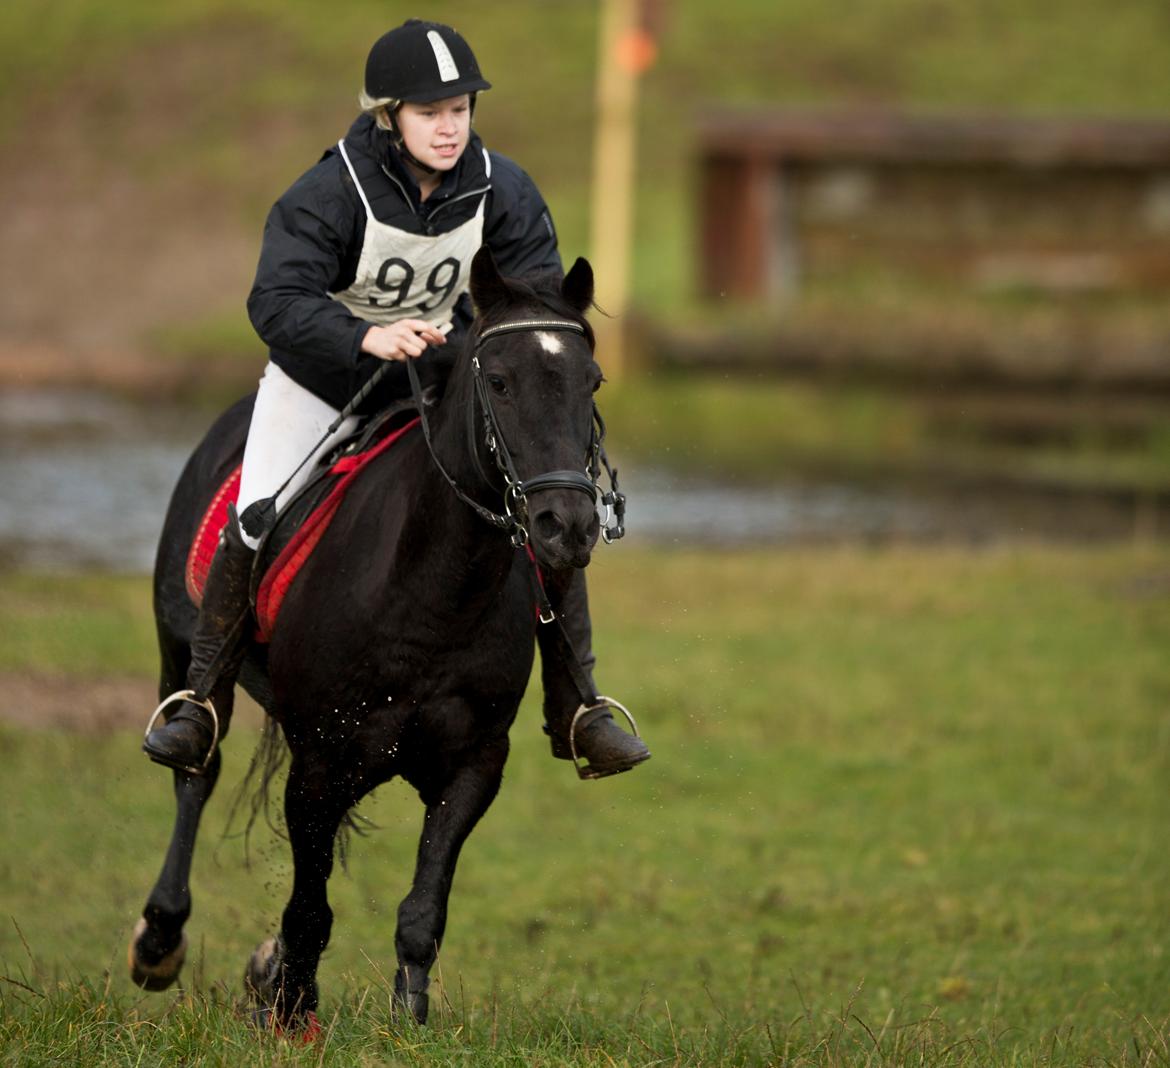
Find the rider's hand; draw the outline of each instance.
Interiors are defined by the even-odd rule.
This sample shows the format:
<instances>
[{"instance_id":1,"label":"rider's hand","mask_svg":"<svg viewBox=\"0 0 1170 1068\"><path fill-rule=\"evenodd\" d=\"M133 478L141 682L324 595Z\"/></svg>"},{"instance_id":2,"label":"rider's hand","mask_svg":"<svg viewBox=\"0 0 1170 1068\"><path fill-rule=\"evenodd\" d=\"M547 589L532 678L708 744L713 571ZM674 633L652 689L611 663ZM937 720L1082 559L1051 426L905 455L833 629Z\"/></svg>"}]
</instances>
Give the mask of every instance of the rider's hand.
<instances>
[{"instance_id":1,"label":"rider's hand","mask_svg":"<svg viewBox=\"0 0 1170 1068\"><path fill-rule=\"evenodd\" d=\"M420 356L428 345L442 345L446 343L446 337L439 329L422 320L404 319L387 326L374 325L365 333L361 346L361 351L381 359L401 361Z\"/></svg>"}]
</instances>

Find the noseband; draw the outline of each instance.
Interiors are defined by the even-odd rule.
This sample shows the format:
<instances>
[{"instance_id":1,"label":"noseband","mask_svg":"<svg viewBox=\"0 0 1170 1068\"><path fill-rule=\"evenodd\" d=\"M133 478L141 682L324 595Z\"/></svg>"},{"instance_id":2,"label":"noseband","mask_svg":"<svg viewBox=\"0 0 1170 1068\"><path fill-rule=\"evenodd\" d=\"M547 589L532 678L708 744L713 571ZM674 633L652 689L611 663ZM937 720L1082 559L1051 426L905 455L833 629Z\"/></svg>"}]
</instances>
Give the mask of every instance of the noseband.
<instances>
[{"instance_id":1,"label":"noseband","mask_svg":"<svg viewBox=\"0 0 1170 1068\"><path fill-rule=\"evenodd\" d=\"M625 496L618 489L616 469L611 468L604 450L605 424L595 403L592 407L591 437L585 471L553 470L523 481L519 476L491 403L486 377L479 358L480 349L495 338L513 333L559 331L585 335L585 328L579 323L568 320L518 320L489 327L476 338L472 359L474 390L468 409L469 445L473 462L482 480L490 487L493 483L482 465L477 445L476 410L478 404L481 422L482 439L505 482L503 494L504 510L502 514L493 512L467 496L445 469L433 449L420 386L413 359L406 362L414 399L419 409L424 436L433 461L459 498L475 510L483 519L507 533L518 549L528 543L528 495L548 489L571 489L587 494L594 503L599 499L598 483L603 465L610 482L610 491L599 496L606 509L601 536L608 543L624 536Z\"/></svg>"}]
</instances>

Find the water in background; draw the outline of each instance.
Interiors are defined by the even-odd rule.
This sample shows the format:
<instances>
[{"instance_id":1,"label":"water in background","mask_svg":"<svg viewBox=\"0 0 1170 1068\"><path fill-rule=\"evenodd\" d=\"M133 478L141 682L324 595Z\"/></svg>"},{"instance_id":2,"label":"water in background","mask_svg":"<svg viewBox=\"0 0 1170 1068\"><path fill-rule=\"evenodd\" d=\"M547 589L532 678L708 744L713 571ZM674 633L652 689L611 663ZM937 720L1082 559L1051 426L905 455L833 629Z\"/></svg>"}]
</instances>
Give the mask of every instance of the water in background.
<instances>
[{"instance_id":1,"label":"water in background","mask_svg":"<svg viewBox=\"0 0 1170 1068\"><path fill-rule=\"evenodd\" d=\"M96 393L6 391L0 399L0 566L40 569L104 568L136 572L150 570L169 494L189 454L212 420L210 413L144 407ZM828 483L804 484L782 479L766 487L747 487L619 462L622 489L629 497L627 524L630 542L734 546L853 541L949 541L982 543L1013 538L1074 540L1126 537L1133 532L1133 507L1125 502L1041 495L1034 492L879 489Z\"/></svg>"},{"instance_id":2,"label":"water in background","mask_svg":"<svg viewBox=\"0 0 1170 1068\"><path fill-rule=\"evenodd\" d=\"M0 400L0 560L5 566L35 568L99 567L130 571L149 571L170 492L187 457L209 420L203 415L154 411L94 393L5 391Z\"/></svg>"}]
</instances>

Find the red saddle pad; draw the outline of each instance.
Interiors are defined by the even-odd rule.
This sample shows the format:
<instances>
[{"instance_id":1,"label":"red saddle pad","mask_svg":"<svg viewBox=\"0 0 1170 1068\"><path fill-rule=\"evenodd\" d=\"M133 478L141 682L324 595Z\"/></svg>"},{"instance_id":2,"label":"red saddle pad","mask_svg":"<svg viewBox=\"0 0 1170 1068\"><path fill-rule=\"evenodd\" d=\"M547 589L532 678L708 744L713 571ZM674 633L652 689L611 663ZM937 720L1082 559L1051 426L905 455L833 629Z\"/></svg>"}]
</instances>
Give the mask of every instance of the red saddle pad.
<instances>
[{"instance_id":1,"label":"red saddle pad","mask_svg":"<svg viewBox=\"0 0 1170 1068\"><path fill-rule=\"evenodd\" d=\"M362 453L344 456L331 466L330 473L340 477L321 503L311 512L265 572L256 596L257 639L268 642L273 634L281 605L292 583L327 529L348 489L363 468L376 457L386 451L420 423L416 418L390 434ZM185 575L187 591L194 604L201 604L208 571L223 527L227 521L229 504L238 503L240 468L236 467L214 494L197 529L188 554Z\"/></svg>"}]
</instances>

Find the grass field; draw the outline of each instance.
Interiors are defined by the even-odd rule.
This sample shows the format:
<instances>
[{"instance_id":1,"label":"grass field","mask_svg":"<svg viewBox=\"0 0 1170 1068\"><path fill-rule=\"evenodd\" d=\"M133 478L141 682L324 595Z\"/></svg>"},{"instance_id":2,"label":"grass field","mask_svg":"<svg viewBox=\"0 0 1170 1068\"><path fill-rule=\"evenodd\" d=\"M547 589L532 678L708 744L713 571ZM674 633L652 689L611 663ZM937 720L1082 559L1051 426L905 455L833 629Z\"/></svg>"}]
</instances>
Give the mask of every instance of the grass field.
<instances>
[{"instance_id":1,"label":"grass field","mask_svg":"<svg viewBox=\"0 0 1170 1068\"><path fill-rule=\"evenodd\" d=\"M182 991L144 996L125 976L125 942L162 858L172 813L167 775L138 754L138 731L153 702L153 641L146 579L0 573L0 830L0 1066L31 1065L1056 1065L1170 1065L1170 656L1170 555L1164 547L1104 550L665 552L603 551L592 572L603 685L636 711L655 758L632 776L586 785L546 754L534 694L522 709L504 788L461 861L427 1030L392 1023L387 1009L395 908L407 887L422 810L406 788L389 783L362 810L380 829L353 843L348 872L333 878L334 939L321 968L324 1041L307 1050L252 1031L235 1011L245 957L275 927L291 878L285 843L262 829L246 851L227 811L254 741L254 724L240 724L227 746L225 782L208 812L195 869L191 951ZM244 234L248 272L266 207L351 117L357 72L373 31L410 13L360 0L338 6L268 0L56 0L0 4L0 142L14 172L43 174L47 206L72 205L84 188L93 226L70 250L92 259L92 288L111 277L117 343L137 331L159 359L258 358L237 282L152 321L113 239L168 229L178 212ZM692 118L710 102L1163 115L1170 104L1170 15L1150 0L1070 0L1057 11L1038 0L888 0L847 10L809 0L733 0L722 5L667 5L659 62L643 81L635 296L649 315L697 324L729 314L694 303ZM615 436L640 457L673 454L752 478L825 463L865 475L874 462L913 473L928 459L1024 471L1023 453L967 441L963 423L860 386L673 380L630 378L605 401ZM496 86L476 119L488 143L523 161L550 200L568 257L586 249L596 6L523 0L498 8L459 0L426 10L466 31ZM1029 452L1039 478L1105 486L1164 487L1170 438L1159 412L1148 438L1097 451L1089 440ZM98 735L67 729L71 710L53 702L88 678L122 680L136 726ZM34 693L45 729L13 726L1 708ZM130 263L156 269L132 241Z\"/></svg>"},{"instance_id":2,"label":"grass field","mask_svg":"<svg viewBox=\"0 0 1170 1068\"><path fill-rule=\"evenodd\" d=\"M735 375L707 372L631 374L605 389L598 399L620 456L694 475L771 485L778 477L833 478L855 482L924 478L955 485L964 479L985 485L1029 484L1096 492L1165 493L1170 485L1170 416L1160 398L1006 396L995 392L900 389L863 381L786 380L764 373Z\"/></svg>"},{"instance_id":3,"label":"grass field","mask_svg":"<svg viewBox=\"0 0 1170 1068\"><path fill-rule=\"evenodd\" d=\"M381 828L353 845L348 874L333 878L334 938L321 970L327 1043L305 1050L253 1035L232 1010L247 952L272 930L289 889L285 844L258 832L247 867L241 839L223 836L230 792L251 750L247 728L229 741L225 784L208 813L194 876L186 995L140 995L124 976L124 941L161 860L171 810L166 774L140 757L133 729L101 736L0 727L0 901L0 1064L763 1064L1160 1065L1170 1060L1169 660L1170 559L1163 550L1048 551L1024 548L974 554L927 549L811 551L724 555L625 549L601 553L593 572L604 685L636 709L655 758L636 774L586 785L545 754L531 694L513 733L514 750L502 795L470 841L458 872L428 1030L392 1026L386 1013L395 908L407 885L421 809L405 788L391 783L363 811ZM106 671L142 678L142 713L152 694L148 597L144 579L0 575L0 676L20 672L44 681Z\"/></svg>"}]
</instances>

